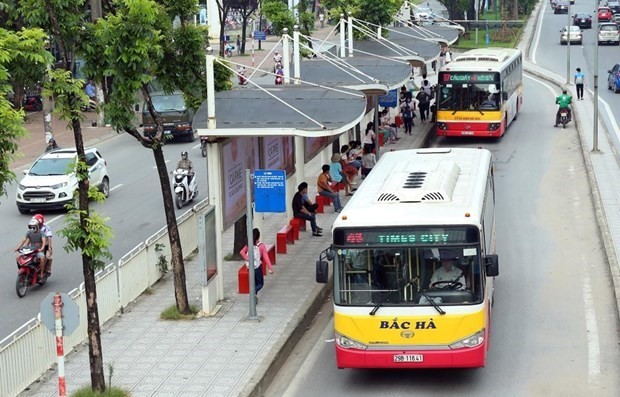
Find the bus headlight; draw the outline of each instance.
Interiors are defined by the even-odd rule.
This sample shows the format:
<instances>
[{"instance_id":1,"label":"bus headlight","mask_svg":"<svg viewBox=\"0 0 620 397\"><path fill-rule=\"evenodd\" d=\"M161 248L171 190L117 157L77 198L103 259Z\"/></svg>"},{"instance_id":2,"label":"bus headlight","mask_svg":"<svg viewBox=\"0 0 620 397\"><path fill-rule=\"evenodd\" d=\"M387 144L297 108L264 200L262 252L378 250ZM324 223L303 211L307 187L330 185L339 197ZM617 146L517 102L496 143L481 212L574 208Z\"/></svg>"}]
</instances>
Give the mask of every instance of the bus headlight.
<instances>
[{"instance_id":1,"label":"bus headlight","mask_svg":"<svg viewBox=\"0 0 620 397\"><path fill-rule=\"evenodd\" d=\"M337 345L342 348L347 349L355 349L366 350L367 346L359 342L336 333L335 336L335 340Z\"/></svg>"},{"instance_id":2,"label":"bus headlight","mask_svg":"<svg viewBox=\"0 0 620 397\"><path fill-rule=\"evenodd\" d=\"M500 123L489 123L488 126L488 130L490 131L494 131L500 128Z\"/></svg>"},{"instance_id":3,"label":"bus headlight","mask_svg":"<svg viewBox=\"0 0 620 397\"><path fill-rule=\"evenodd\" d=\"M478 332L474 334L449 345L450 349L472 348L478 346L483 343L484 339L484 334L485 330L483 329Z\"/></svg>"}]
</instances>

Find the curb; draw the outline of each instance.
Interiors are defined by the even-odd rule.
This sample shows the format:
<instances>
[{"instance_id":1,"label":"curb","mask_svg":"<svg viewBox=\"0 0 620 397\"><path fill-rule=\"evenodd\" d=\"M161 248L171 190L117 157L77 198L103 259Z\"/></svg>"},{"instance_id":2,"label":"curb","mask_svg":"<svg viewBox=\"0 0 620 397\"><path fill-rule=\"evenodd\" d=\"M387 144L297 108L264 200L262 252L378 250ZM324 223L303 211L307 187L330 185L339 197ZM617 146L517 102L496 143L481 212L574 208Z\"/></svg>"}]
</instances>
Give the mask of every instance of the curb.
<instances>
[{"instance_id":1,"label":"curb","mask_svg":"<svg viewBox=\"0 0 620 397\"><path fill-rule=\"evenodd\" d=\"M259 397L264 395L275 377L283 366L301 338L306 331L325 302L329 297L332 291L333 269L326 285L317 284L310 294L311 298L305 301L306 307L299 310L299 319L296 324L289 326L290 332L280 337L268 356L272 357L272 361L268 363L263 363L264 370L257 380L252 379L244 389L240 395L244 397ZM434 135L434 131L433 124L429 123L420 132L420 143L417 147L427 147Z\"/></svg>"}]
</instances>

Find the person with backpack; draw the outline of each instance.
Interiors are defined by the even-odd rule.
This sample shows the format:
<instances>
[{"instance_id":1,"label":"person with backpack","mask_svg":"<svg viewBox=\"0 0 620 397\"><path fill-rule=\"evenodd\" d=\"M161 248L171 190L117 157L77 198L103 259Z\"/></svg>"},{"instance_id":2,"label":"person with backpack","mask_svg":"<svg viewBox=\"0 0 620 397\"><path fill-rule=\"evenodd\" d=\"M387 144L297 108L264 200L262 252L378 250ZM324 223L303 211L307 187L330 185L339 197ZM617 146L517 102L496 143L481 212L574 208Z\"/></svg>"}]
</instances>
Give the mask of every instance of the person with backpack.
<instances>
[{"instance_id":1,"label":"person with backpack","mask_svg":"<svg viewBox=\"0 0 620 397\"><path fill-rule=\"evenodd\" d=\"M415 125L413 121L414 117L414 109L415 105L411 97L407 96L405 100L401 103L400 110L401 115L404 123L405 133L411 135L412 133L412 127Z\"/></svg>"},{"instance_id":2,"label":"person with backpack","mask_svg":"<svg viewBox=\"0 0 620 397\"><path fill-rule=\"evenodd\" d=\"M258 293L264 284L262 268L261 264L265 264L268 268L271 275L273 272L273 267L269 258L266 246L260 240L260 232L258 228L253 228L253 240L254 240L252 253L254 262L255 292ZM249 252L248 245L246 245L240 250L240 255L244 258L246 267L249 267Z\"/></svg>"},{"instance_id":3,"label":"person with backpack","mask_svg":"<svg viewBox=\"0 0 620 397\"><path fill-rule=\"evenodd\" d=\"M421 122L425 122L427 118L429 110L430 104L430 97L424 89L420 89L420 90L416 96L416 100L418 101L418 105L420 113Z\"/></svg>"},{"instance_id":4,"label":"person with backpack","mask_svg":"<svg viewBox=\"0 0 620 397\"><path fill-rule=\"evenodd\" d=\"M578 67L577 69L576 67L576 73L574 79L575 84L576 86L577 100L583 100L584 85L585 81L585 77L584 73L580 70L582 69Z\"/></svg>"}]
</instances>

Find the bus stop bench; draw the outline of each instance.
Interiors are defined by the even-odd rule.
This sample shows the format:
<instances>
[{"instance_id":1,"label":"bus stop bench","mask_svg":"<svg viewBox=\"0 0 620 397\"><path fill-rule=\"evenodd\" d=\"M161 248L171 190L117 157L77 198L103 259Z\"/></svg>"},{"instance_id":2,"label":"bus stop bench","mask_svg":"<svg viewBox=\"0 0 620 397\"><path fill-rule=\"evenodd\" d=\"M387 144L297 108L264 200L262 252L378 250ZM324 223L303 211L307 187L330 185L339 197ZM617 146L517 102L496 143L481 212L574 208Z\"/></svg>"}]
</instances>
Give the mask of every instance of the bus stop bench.
<instances>
[{"instance_id":1,"label":"bus stop bench","mask_svg":"<svg viewBox=\"0 0 620 397\"><path fill-rule=\"evenodd\" d=\"M277 233L276 238L276 252L280 254L286 254L287 250L286 245L289 244L294 244L294 228L291 224L287 224L280 229Z\"/></svg>"},{"instance_id":2,"label":"bus stop bench","mask_svg":"<svg viewBox=\"0 0 620 397\"><path fill-rule=\"evenodd\" d=\"M332 199L326 196L323 196L319 194L317 194L315 198L315 203L318 205L317 210L318 213L324 213L324 207L326 206L330 206L332 201Z\"/></svg>"},{"instance_id":3,"label":"bus stop bench","mask_svg":"<svg viewBox=\"0 0 620 397\"><path fill-rule=\"evenodd\" d=\"M289 222L290 225L293 226L294 232L294 239L297 240L299 239L299 232L302 231L306 231L306 220L304 219L297 218L293 217Z\"/></svg>"},{"instance_id":4,"label":"bus stop bench","mask_svg":"<svg viewBox=\"0 0 620 397\"><path fill-rule=\"evenodd\" d=\"M274 265L276 264L276 248L275 244L265 244L266 249L268 254L268 256L273 266Z\"/></svg>"}]
</instances>

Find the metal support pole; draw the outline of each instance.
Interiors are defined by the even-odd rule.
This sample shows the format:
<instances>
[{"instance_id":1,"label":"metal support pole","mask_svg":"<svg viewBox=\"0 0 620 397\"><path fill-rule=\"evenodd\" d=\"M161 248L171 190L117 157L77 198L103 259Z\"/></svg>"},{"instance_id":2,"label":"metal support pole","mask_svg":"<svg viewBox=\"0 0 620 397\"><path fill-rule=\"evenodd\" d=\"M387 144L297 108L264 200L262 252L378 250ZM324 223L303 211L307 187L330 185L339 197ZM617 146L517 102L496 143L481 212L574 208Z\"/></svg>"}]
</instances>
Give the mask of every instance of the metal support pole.
<instances>
[{"instance_id":1,"label":"metal support pole","mask_svg":"<svg viewBox=\"0 0 620 397\"><path fill-rule=\"evenodd\" d=\"M53 301L55 320L56 349L57 353L58 371L58 379L59 397L66 397L65 367L64 362L63 328L62 321L62 308L63 304L61 299L61 295L58 293L54 295Z\"/></svg>"},{"instance_id":2,"label":"metal support pole","mask_svg":"<svg viewBox=\"0 0 620 397\"><path fill-rule=\"evenodd\" d=\"M291 65L290 58L290 37L288 34L288 28L283 28L282 32L283 36L283 40L282 44L283 48L283 72L284 84L290 84L290 63Z\"/></svg>"},{"instance_id":3,"label":"metal support pole","mask_svg":"<svg viewBox=\"0 0 620 397\"><path fill-rule=\"evenodd\" d=\"M599 57L598 44L598 39L595 35L594 58L593 87L594 105L593 130L593 143L592 152L599 153L598 142L598 130L599 114L598 107L599 103L598 82ZM599 25L598 12L596 11L594 13L594 31L598 33ZM598 4L598 0L594 0L595 8L597 11Z\"/></svg>"},{"instance_id":4,"label":"metal support pole","mask_svg":"<svg viewBox=\"0 0 620 397\"><path fill-rule=\"evenodd\" d=\"M568 2L567 25L567 46L566 65L567 69L565 70L567 71L566 76L566 85L568 86L570 83L570 76L571 72L570 67L570 41L571 43L570 36L572 22L571 19L571 11L570 2Z\"/></svg>"},{"instance_id":5,"label":"metal support pole","mask_svg":"<svg viewBox=\"0 0 620 397\"><path fill-rule=\"evenodd\" d=\"M378 113L379 115L378 108L379 96L377 95L373 95L372 97L374 108L374 122L375 144L376 159L379 160L380 156L380 146L379 137L378 124L379 126Z\"/></svg>"},{"instance_id":6,"label":"metal support pole","mask_svg":"<svg viewBox=\"0 0 620 397\"><path fill-rule=\"evenodd\" d=\"M348 55L349 57L353 57L353 28L352 13L348 11L347 37L348 35Z\"/></svg>"},{"instance_id":7,"label":"metal support pole","mask_svg":"<svg viewBox=\"0 0 620 397\"><path fill-rule=\"evenodd\" d=\"M216 129L215 110L215 99L214 76L214 59L212 55L213 51L212 47L208 46L206 50L207 50L206 59L206 68L207 102L207 106L208 122L207 129Z\"/></svg>"},{"instance_id":8,"label":"metal support pole","mask_svg":"<svg viewBox=\"0 0 620 397\"><path fill-rule=\"evenodd\" d=\"M340 56L341 58L345 58L346 54L345 41L345 25L344 14L341 13L340 16Z\"/></svg>"},{"instance_id":9,"label":"metal support pole","mask_svg":"<svg viewBox=\"0 0 620 397\"><path fill-rule=\"evenodd\" d=\"M299 26L294 24L293 29L293 63L294 69L293 74L294 80L294 84L300 84L300 60L301 58L299 40Z\"/></svg>"},{"instance_id":10,"label":"metal support pole","mask_svg":"<svg viewBox=\"0 0 620 397\"><path fill-rule=\"evenodd\" d=\"M249 308L249 319L257 319L256 300L255 272L254 261L254 246L253 231L252 208L252 182L250 169L246 169L245 173L246 185L246 206L247 214L246 218L247 232L247 245L248 249L247 253L248 257L249 295L250 310Z\"/></svg>"}]
</instances>

